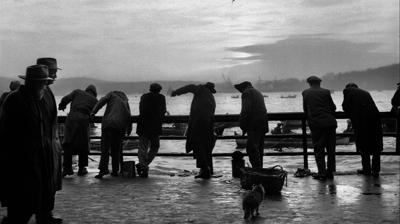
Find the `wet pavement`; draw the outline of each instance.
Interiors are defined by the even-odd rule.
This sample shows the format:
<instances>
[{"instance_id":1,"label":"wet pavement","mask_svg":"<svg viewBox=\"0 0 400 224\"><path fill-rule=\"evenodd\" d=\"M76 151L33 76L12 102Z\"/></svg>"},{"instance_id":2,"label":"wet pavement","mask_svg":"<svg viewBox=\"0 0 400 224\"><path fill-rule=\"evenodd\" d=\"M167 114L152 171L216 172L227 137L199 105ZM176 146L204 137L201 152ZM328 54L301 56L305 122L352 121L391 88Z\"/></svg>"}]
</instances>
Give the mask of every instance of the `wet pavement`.
<instances>
[{"instance_id":1,"label":"wet pavement","mask_svg":"<svg viewBox=\"0 0 400 224\"><path fill-rule=\"evenodd\" d=\"M64 179L63 190L57 193L55 215L63 218L65 223L213 223L399 223L399 186L400 176L398 172L392 173L384 173L378 178L360 176L353 173L339 173L333 181L317 181L310 177L300 178L294 178L293 173L289 173L287 185L283 187L281 195L267 195L260 208L261 215L255 219L247 222L243 220L243 212L241 207L242 197L246 191L241 189L239 179L232 179L228 173L224 173L221 177L208 180L195 180L192 175L170 175L166 172L150 173L148 180L138 177L130 179L107 176L101 180L94 179L95 172L91 172L85 177L72 176ZM1 207L0 212L1 217L5 214L5 210Z\"/></svg>"}]
</instances>

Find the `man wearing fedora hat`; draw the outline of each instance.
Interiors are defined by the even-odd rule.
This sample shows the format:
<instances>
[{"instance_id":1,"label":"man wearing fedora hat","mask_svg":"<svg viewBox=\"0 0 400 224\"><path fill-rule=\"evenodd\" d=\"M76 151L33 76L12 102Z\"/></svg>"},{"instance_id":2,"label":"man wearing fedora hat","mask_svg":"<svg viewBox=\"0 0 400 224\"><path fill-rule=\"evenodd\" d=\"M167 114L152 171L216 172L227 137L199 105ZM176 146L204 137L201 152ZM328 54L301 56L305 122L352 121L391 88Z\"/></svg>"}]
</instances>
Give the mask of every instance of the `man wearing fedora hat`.
<instances>
[{"instance_id":1,"label":"man wearing fedora hat","mask_svg":"<svg viewBox=\"0 0 400 224\"><path fill-rule=\"evenodd\" d=\"M54 208L54 204L56 191L61 190L62 184L62 178L61 157L62 147L59 138L58 134L57 121L57 107L54 95L49 85L53 84L53 83L57 77L57 71L61 69L57 65L57 61L55 58L47 57L38 58L36 62L39 65L44 65L48 67L49 74L50 80L49 80L45 89L44 96L44 100L46 117L44 125L44 128L51 130L45 137L47 143L48 143L53 147L51 147L53 154L53 162L54 188L55 190L52 204L49 208L48 214L44 215L50 220L55 223L61 223L63 219L53 217L52 212Z\"/></svg>"},{"instance_id":2,"label":"man wearing fedora hat","mask_svg":"<svg viewBox=\"0 0 400 224\"><path fill-rule=\"evenodd\" d=\"M248 154L250 162L253 168L263 168L264 145L264 141L265 135L268 131L268 123L267 112L265 104L263 95L259 91L254 88L250 82L246 81L239 84L233 85L237 90L243 94L241 96L242 104L239 121L243 134L247 133L246 151Z\"/></svg>"},{"instance_id":3,"label":"man wearing fedora hat","mask_svg":"<svg viewBox=\"0 0 400 224\"><path fill-rule=\"evenodd\" d=\"M188 93L193 93L193 99L191 105L190 113L187 132L186 149L187 154L193 150L193 155L196 160L196 165L200 170L199 174L194 177L197 178L209 179L213 173L212 152L216 141L216 137L214 134L214 117L216 104L213 94L216 93L214 83L208 82L205 84L195 85L193 84L182 87L170 93L172 97Z\"/></svg>"},{"instance_id":4,"label":"man wearing fedora hat","mask_svg":"<svg viewBox=\"0 0 400 224\"><path fill-rule=\"evenodd\" d=\"M318 170L318 174L313 177L316 179L321 180L332 179L335 171L335 157L336 135L335 131L337 126L337 123L334 115L336 107L333 101L329 90L320 87L321 79L316 76L311 76L306 80L310 87L302 92L303 100L303 107L311 132L314 148L315 158ZM328 154L327 168L325 161L325 147Z\"/></svg>"},{"instance_id":5,"label":"man wearing fedora hat","mask_svg":"<svg viewBox=\"0 0 400 224\"><path fill-rule=\"evenodd\" d=\"M25 80L25 84L20 86L19 89L9 94L4 103L0 119L0 143L2 147L0 158L1 169L3 173L2 182L0 185L0 198L2 205L7 207L8 213L8 218L2 222L9 223L28 223L32 215L35 214L37 223L56 223L49 219L45 216L53 205L53 199L55 190L53 170L53 154L51 150L51 146L46 140L46 135L52 131L45 127L45 122L48 116L45 110L44 103L44 97L47 82L51 80L48 75L48 68L44 65L32 65L27 68L25 76L19 76Z\"/></svg>"},{"instance_id":6,"label":"man wearing fedora hat","mask_svg":"<svg viewBox=\"0 0 400 224\"><path fill-rule=\"evenodd\" d=\"M136 133L138 134L140 143L139 146L138 155L139 163L137 164L137 168L139 176L144 177L148 177L149 164L151 163L157 154L160 144L159 135L163 134L162 133L162 121L166 112L166 103L165 96L159 93L162 88L160 84L156 83L152 83L150 86L150 92L142 95L140 99L139 108L139 116Z\"/></svg>"}]
</instances>

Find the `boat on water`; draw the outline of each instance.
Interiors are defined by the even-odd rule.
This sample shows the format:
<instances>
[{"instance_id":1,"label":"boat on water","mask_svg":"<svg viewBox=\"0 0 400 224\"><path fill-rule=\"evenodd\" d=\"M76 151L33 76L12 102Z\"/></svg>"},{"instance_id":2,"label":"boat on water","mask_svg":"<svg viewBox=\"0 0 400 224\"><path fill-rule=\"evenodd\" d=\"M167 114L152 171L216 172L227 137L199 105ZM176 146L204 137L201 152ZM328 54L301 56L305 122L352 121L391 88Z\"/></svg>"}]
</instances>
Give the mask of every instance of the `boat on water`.
<instances>
[{"instance_id":1,"label":"boat on water","mask_svg":"<svg viewBox=\"0 0 400 224\"><path fill-rule=\"evenodd\" d=\"M264 148L270 148L274 149L279 148L277 149L286 148L301 148L303 147L303 143L302 138L297 138L290 137L286 138L265 138L264 143ZM336 145L347 145L351 144L350 141L350 137L346 137L338 136L336 138ZM244 148L246 147L247 139L236 139L236 148L239 149ZM307 146L308 148L312 148L313 146L311 138L307 138Z\"/></svg>"},{"instance_id":2,"label":"boat on water","mask_svg":"<svg viewBox=\"0 0 400 224\"><path fill-rule=\"evenodd\" d=\"M287 96L281 95L280 98L295 98L298 96L294 94L295 95L285 95Z\"/></svg>"},{"instance_id":3,"label":"boat on water","mask_svg":"<svg viewBox=\"0 0 400 224\"><path fill-rule=\"evenodd\" d=\"M231 98L235 98L233 99L239 98L239 95L232 95Z\"/></svg>"}]
</instances>

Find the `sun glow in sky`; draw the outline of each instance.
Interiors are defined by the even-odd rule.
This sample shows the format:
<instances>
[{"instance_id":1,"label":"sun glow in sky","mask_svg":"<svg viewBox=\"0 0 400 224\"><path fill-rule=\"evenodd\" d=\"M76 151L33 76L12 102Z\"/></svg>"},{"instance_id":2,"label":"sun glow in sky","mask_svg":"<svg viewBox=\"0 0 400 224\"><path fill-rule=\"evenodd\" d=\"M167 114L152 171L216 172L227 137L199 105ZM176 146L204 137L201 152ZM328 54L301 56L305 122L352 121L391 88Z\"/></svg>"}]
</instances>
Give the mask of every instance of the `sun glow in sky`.
<instances>
[{"instance_id":1,"label":"sun glow in sky","mask_svg":"<svg viewBox=\"0 0 400 224\"><path fill-rule=\"evenodd\" d=\"M62 70L60 76L66 78L82 76L107 80L128 81L161 80L221 80L222 73L233 81L247 79L269 79L294 77L303 78L312 73L322 75L327 73L366 69L399 62L399 0L273 0L269 1L261 0L213 0L150 0L146 1L132 0L111 1L107 0L70 0L66 1L54 0L0 0L0 76L14 77L24 72L27 66L35 63L35 58L48 56L56 57Z\"/></svg>"}]
</instances>

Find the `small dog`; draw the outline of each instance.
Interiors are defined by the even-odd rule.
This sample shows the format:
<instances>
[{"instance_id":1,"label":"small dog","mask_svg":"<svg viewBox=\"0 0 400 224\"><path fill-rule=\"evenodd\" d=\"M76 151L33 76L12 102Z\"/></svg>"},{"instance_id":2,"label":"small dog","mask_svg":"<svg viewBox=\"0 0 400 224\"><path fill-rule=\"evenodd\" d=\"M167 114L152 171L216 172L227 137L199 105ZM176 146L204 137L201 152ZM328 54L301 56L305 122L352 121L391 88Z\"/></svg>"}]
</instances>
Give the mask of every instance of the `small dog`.
<instances>
[{"instance_id":1,"label":"small dog","mask_svg":"<svg viewBox=\"0 0 400 224\"><path fill-rule=\"evenodd\" d=\"M252 218L259 215L259 207L264 198L265 192L265 190L262 184L257 184L259 185L253 185L253 190L248 193L244 196L243 200L242 205L244 212L244 219L248 219L250 217ZM256 214L253 213L256 212Z\"/></svg>"}]
</instances>

